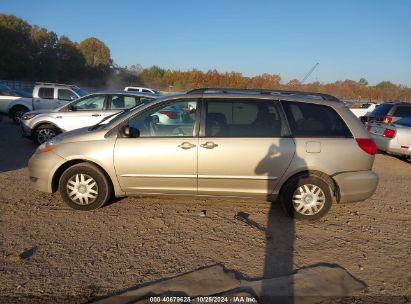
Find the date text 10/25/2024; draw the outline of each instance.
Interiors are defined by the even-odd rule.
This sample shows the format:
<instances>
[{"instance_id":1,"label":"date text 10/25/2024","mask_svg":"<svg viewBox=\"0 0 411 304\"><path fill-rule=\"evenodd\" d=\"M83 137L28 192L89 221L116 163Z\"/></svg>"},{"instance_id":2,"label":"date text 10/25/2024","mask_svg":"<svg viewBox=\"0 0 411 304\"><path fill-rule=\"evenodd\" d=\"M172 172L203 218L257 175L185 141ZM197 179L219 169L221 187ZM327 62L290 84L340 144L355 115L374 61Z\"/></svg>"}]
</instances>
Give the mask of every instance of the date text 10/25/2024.
<instances>
[{"instance_id":1,"label":"date text 10/25/2024","mask_svg":"<svg viewBox=\"0 0 411 304\"><path fill-rule=\"evenodd\" d=\"M202 296L193 298L185 296L160 296L156 297L150 297L150 302L155 303L255 303L258 301L254 297L246 296L230 296L232 297L224 296Z\"/></svg>"}]
</instances>

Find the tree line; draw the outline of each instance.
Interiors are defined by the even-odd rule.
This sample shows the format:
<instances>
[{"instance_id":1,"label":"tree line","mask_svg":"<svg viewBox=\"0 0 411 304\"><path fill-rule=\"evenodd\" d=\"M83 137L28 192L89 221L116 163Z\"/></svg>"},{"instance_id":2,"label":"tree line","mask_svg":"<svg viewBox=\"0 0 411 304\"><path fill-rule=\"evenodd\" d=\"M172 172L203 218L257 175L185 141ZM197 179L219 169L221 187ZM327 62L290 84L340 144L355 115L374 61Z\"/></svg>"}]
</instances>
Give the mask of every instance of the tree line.
<instances>
[{"instance_id":1,"label":"tree line","mask_svg":"<svg viewBox=\"0 0 411 304\"><path fill-rule=\"evenodd\" d=\"M99 39L92 37L86 39L78 43L72 41L66 36L59 36L55 33L31 24L13 15L0 14L0 79L34 81L40 81L74 83L88 87L103 88L119 88L132 85L142 85L169 91L181 91L201 87L259 88L310 91L328 93L345 99L411 101L411 89L405 86L397 85L389 81L384 81L374 86L370 86L367 81L363 78L358 81L350 80L338 81L331 83L314 82L305 84L296 79L283 83L281 77L276 74L265 74L249 77L237 72L219 72L213 69L205 72L194 69L189 71L185 71L165 69L155 66L143 68L139 65L135 65L123 67L116 65L111 58L110 49Z\"/></svg>"}]
</instances>

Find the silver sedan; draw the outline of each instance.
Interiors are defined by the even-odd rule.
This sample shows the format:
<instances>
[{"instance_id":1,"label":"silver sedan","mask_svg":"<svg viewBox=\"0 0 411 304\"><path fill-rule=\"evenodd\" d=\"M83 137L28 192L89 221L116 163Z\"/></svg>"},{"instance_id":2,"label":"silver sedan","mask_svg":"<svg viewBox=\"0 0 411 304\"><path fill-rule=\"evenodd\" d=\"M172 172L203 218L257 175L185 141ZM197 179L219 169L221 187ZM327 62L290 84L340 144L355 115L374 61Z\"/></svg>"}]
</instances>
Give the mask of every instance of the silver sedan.
<instances>
[{"instance_id":1,"label":"silver sedan","mask_svg":"<svg viewBox=\"0 0 411 304\"><path fill-rule=\"evenodd\" d=\"M387 153L406 157L411 159L411 118L403 118L392 124L373 124L368 127L369 132L376 143L378 149Z\"/></svg>"}]
</instances>

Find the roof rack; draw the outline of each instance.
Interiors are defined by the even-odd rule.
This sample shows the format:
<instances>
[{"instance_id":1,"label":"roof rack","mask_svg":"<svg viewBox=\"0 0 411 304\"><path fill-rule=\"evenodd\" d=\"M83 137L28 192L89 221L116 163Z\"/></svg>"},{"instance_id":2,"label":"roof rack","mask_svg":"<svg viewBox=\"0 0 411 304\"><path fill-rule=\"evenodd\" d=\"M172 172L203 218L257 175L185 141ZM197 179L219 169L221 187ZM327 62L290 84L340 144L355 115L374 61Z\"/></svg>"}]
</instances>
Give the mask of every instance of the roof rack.
<instances>
[{"instance_id":1,"label":"roof rack","mask_svg":"<svg viewBox=\"0 0 411 304\"><path fill-rule=\"evenodd\" d=\"M271 95L272 93L276 93L280 95L287 95L310 96L317 96L321 98L326 101L341 101L334 96L328 94L313 92L291 91L284 90L268 89L246 89L224 88L197 88L199 89L194 89L187 92L187 94L203 94L208 92L211 93L238 93L236 92L243 93L255 93L260 94Z\"/></svg>"},{"instance_id":2,"label":"roof rack","mask_svg":"<svg viewBox=\"0 0 411 304\"><path fill-rule=\"evenodd\" d=\"M35 82L36 85L47 85L62 86L76 87L76 85L70 84L62 84L58 83L46 82Z\"/></svg>"}]
</instances>

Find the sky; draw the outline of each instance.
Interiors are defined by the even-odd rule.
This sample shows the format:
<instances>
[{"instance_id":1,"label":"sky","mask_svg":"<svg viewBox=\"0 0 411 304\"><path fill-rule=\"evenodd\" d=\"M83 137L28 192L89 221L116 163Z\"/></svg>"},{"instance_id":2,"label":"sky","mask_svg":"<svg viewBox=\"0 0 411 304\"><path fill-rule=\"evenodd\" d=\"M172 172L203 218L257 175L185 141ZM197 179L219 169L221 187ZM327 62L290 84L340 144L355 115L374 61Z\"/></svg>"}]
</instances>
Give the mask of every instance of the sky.
<instances>
[{"instance_id":1,"label":"sky","mask_svg":"<svg viewBox=\"0 0 411 304\"><path fill-rule=\"evenodd\" d=\"M284 82L294 78L301 80L318 61L319 65L306 81L332 82L338 80L366 78L371 85L387 80L411 87L411 0L312 0L308 1L210 0L205 1L185 0L107 0L37 0L0 0L0 13L14 14L31 24L35 24L79 42L88 37L95 37L103 41L110 48L113 61L120 66L139 64L145 67L156 65L165 68L185 70L194 69L204 70L215 69L221 72L234 71L250 76L264 73L279 74Z\"/></svg>"}]
</instances>

